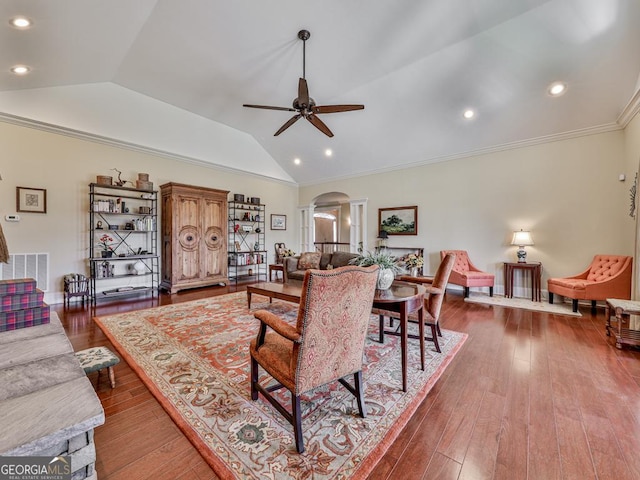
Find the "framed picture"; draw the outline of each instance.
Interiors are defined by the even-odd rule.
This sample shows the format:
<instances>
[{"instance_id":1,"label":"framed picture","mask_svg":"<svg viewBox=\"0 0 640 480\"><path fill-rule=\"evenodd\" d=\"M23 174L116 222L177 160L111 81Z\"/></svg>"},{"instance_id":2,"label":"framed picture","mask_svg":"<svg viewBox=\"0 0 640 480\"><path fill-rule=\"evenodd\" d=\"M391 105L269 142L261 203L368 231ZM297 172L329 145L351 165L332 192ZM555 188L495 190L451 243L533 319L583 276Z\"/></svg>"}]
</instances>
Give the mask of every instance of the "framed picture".
<instances>
[{"instance_id":1,"label":"framed picture","mask_svg":"<svg viewBox=\"0 0 640 480\"><path fill-rule=\"evenodd\" d=\"M271 214L271 230L286 230L286 215L275 214Z\"/></svg>"},{"instance_id":2,"label":"framed picture","mask_svg":"<svg viewBox=\"0 0 640 480\"><path fill-rule=\"evenodd\" d=\"M17 212L46 213L46 189L40 189L24 187L16 187L16 196Z\"/></svg>"},{"instance_id":3,"label":"framed picture","mask_svg":"<svg viewBox=\"0 0 640 480\"><path fill-rule=\"evenodd\" d=\"M417 235L417 206L403 206L405 207L383 208L379 208L379 232L385 231L389 235Z\"/></svg>"}]
</instances>

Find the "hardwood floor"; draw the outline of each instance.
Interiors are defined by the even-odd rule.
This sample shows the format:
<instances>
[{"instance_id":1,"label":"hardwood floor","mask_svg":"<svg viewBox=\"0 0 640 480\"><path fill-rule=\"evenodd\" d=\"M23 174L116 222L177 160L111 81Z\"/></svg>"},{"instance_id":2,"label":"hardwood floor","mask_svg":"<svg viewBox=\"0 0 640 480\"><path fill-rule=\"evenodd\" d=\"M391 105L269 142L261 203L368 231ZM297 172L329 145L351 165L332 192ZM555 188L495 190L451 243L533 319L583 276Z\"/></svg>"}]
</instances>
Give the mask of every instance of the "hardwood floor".
<instances>
[{"instance_id":1,"label":"hardwood floor","mask_svg":"<svg viewBox=\"0 0 640 480\"><path fill-rule=\"evenodd\" d=\"M618 350L604 332L604 309L592 315L588 307L581 308L581 318L465 303L460 294L449 292L443 307L441 327L468 333L469 337L463 348L420 406L409 423L372 472L370 479L556 479L640 479L640 349ZM116 368L117 387L112 390L106 377L101 378L97 390L106 412L106 423L96 429L97 470L100 480L141 479L213 479L217 477L123 360ZM95 309L54 305L76 350L101 345L111 346L91 317L186 301L237 290L217 287L146 299L99 304ZM89 378L96 385L97 376L93 373Z\"/></svg>"}]
</instances>

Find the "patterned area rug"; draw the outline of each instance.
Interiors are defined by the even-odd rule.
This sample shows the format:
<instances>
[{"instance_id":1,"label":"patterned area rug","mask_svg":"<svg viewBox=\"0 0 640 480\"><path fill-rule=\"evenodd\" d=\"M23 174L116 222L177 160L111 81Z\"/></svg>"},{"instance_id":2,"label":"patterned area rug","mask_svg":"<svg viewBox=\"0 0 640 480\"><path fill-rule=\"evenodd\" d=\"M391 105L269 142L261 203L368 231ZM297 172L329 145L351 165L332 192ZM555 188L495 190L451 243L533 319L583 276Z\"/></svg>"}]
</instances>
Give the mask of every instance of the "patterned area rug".
<instances>
[{"instance_id":1,"label":"patterned area rug","mask_svg":"<svg viewBox=\"0 0 640 480\"><path fill-rule=\"evenodd\" d=\"M221 478L262 479L365 478L404 426L466 339L466 334L443 330L440 355L428 346L425 371L420 371L418 340L410 340L408 363L408 392L402 393L399 338L387 335L384 344L378 343L378 318L372 314L366 348L365 395L368 416L364 419L359 416L355 398L337 383L315 390L303 400L303 431L306 451L302 454L296 453L292 426L261 396L254 403L250 398L249 341L256 336L259 323L247 308L246 293L240 292L179 304L97 318L96 322ZM297 304L275 301L271 305L265 297L253 295L253 310L263 308L296 322ZM283 390L280 400L290 405L289 393Z\"/></svg>"},{"instance_id":2,"label":"patterned area rug","mask_svg":"<svg viewBox=\"0 0 640 480\"><path fill-rule=\"evenodd\" d=\"M581 312L573 312L570 304L550 304L545 300L538 302L534 302L528 299L520 298L506 298L502 296L495 296L491 297L485 294L475 294L471 293L469 297L465 298L465 302L485 304L503 307L517 308L554 314L560 314L581 317Z\"/></svg>"}]
</instances>

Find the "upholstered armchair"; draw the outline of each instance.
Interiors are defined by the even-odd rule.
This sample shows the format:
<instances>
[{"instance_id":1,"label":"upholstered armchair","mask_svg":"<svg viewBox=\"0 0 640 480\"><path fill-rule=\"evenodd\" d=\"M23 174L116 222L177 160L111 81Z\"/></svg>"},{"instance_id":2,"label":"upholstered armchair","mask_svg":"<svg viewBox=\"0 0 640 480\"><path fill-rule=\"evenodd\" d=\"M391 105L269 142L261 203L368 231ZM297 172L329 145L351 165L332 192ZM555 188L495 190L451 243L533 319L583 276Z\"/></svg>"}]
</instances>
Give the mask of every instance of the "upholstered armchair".
<instances>
[{"instance_id":1,"label":"upholstered armchair","mask_svg":"<svg viewBox=\"0 0 640 480\"><path fill-rule=\"evenodd\" d=\"M632 257L616 255L595 255L589 267L584 271L576 275L564 278L548 278L548 293L549 303L552 304L556 294L572 299L572 311L577 313L579 300L591 300L592 311L595 311L596 301L602 301L608 298L631 299Z\"/></svg>"},{"instance_id":2,"label":"upholstered armchair","mask_svg":"<svg viewBox=\"0 0 640 480\"><path fill-rule=\"evenodd\" d=\"M447 254L452 253L455 255L455 262L448 282L450 283L464 287L464 298L468 297L470 287L489 287L489 294L493 297L493 290L495 279L495 275L482 271L473 265L468 256L467 250L444 250L440 252L442 260Z\"/></svg>"},{"instance_id":3,"label":"upholstered armchair","mask_svg":"<svg viewBox=\"0 0 640 480\"><path fill-rule=\"evenodd\" d=\"M444 257L433 278L403 276L402 280L416 283L420 283L424 285L427 291L424 302L423 317L423 323L431 328L431 337L425 337L425 340L432 341L437 352L441 352L438 339L438 336L442 336L439 325L440 313L450 275L455 263L456 257L453 253L449 253ZM379 338L381 343L383 342L385 333L395 334L397 332L385 332L384 327L384 320L385 316L389 316L391 325L393 326L393 319L397 318L397 314L382 310L374 310L379 316ZM409 315L409 321L417 322L418 320L416 313ZM416 335L408 335L412 338L416 338ZM424 351L420 354L424 357Z\"/></svg>"},{"instance_id":4,"label":"upholstered armchair","mask_svg":"<svg viewBox=\"0 0 640 480\"><path fill-rule=\"evenodd\" d=\"M292 325L267 310L258 310L253 314L261 323L257 337L250 343L251 369L251 399L256 401L260 392L293 426L296 446L298 453L304 452L302 429L300 397L305 393L315 388L337 380L356 397L360 416L366 417L362 376L364 348L375 291L379 267L346 266L324 271L312 269L305 272L296 325ZM291 394L291 413L269 393L285 387ZM259 381L259 365L279 383L272 386L263 386ZM347 382L344 377L354 375L354 386Z\"/></svg>"}]
</instances>

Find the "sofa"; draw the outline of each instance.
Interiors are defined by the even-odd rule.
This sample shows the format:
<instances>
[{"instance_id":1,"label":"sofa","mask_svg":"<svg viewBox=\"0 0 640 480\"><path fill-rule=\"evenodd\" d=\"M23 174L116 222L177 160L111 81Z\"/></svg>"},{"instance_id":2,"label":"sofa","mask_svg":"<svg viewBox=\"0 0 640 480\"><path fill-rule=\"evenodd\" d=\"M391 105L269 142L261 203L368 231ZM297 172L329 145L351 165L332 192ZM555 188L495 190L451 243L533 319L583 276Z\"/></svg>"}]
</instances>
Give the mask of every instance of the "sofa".
<instances>
[{"instance_id":1,"label":"sofa","mask_svg":"<svg viewBox=\"0 0 640 480\"><path fill-rule=\"evenodd\" d=\"M315 252L305 252L298 256L284 257L283 277L285 284L289 283L302 284L306 270L311 269L317 269L324 270L341 267L348 265L351 260L360 256L356 253L342 252L325 253Z\"/></svg>"}]
</instances>

